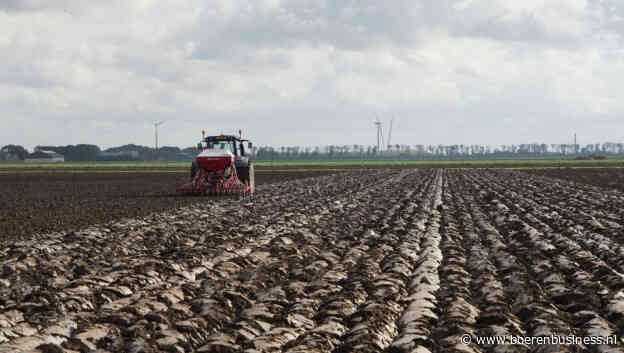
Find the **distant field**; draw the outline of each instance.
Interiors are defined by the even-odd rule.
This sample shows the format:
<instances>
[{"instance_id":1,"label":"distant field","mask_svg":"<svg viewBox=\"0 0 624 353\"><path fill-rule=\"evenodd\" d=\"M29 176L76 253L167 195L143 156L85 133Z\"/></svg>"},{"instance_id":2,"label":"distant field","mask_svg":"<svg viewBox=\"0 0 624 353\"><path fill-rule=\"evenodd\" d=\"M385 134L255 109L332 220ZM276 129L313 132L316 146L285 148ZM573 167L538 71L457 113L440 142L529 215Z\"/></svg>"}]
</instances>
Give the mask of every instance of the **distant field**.
<instances>
[{"instance_id":1,"label":"distant field","mask_svg":"<svg viewBox=\"0 0 624 353\"><path fill-rule=\"evenodd\" d=\"M558 166L562 165L591 166L606 166L618 164L624 164L624 159L591 160L555 159L544 159L526 160L511 159L507 160L356 160L334 161L257 161L253 163L258 167L367 167L400 166L467 167L492 166L521 166ZM110 169L119 170L140 168L145 169L185 169L189 167L190 162L68 162L66 163L0 163L0 169L93 169Z\"/></svg>"},{"instance_id":2,"label":"distant field","mask_svg":"<svg viewBox=\"0 0 624 353\"><path fill-rule=\"evenodd\" d=\"M55 169L70 168L74 169L97 168L110 168L114 169L135 168L185 168L189 166L191 162L66 162L64 163L0 163L0 169L16 168L21 169Z\"/></svg>"},{"instance_id":3,"label":"distant field","mask_svg":"<svg viewBox=\"0 0 624 353\"><path fill-rule=\"evenodd\" d=\"M521 166L528 165L547 166L570 165L603 165L624 164L624 159L590 160L571 160L567 159L555 160L550 159L526 160L513 159L511 160L366 160L362 161L358 160L340 161L290 161L268 162L255 162L256 165L270 167L319 166L346 167L371 166L446 166L451 167L474 166Z\"/></svg>"}]
</instances>

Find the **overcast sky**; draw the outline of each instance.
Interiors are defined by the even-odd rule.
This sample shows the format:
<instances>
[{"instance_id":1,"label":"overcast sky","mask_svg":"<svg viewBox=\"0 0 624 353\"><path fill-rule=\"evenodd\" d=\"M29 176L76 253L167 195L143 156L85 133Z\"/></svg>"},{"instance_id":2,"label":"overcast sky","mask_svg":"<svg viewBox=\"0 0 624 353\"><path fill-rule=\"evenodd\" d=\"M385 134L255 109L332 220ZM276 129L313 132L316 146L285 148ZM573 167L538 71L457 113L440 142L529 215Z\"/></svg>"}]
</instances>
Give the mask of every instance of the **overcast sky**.
<instances>
[{"instance_id":1,"label":"overcast sky","mask_svg":"<svg viewBox=\"0 0 624 353\"><path fill-rule=\"evenodd\" d=\"M449 144L567 143L576 130L582 143L624 140L624 2L616 0L436 0L426 1L248 0L189 1L185 0L1 0L0 13L0 145L12 143L27 146L90 143L108 147L131 143L154 145L152 121L167 120L160 128L160 145L193 146L198 141L202 127L210 132L243 130L258 145L375 144L374 121L376 114L386 123L396 116L392 144Z\"/></svg>"}]
</instances>

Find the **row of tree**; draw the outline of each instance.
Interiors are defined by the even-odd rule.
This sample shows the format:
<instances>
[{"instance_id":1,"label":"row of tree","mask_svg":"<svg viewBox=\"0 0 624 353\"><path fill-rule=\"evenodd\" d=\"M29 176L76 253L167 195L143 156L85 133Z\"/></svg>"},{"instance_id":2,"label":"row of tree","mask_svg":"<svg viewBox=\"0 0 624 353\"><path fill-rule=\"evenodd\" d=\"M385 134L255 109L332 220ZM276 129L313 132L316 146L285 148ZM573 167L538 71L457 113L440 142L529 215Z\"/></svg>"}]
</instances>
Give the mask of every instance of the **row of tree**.
<instances>
[{"instance_id":1,"label":"row of tree","mask_svg":"<svg viewBox=\"0 0 624 353\"><path fill-rule=\"evenodd\" d=\"M254 148L255 157L260 160L314 160L331 159L342 160L365 159L481 159L504 158L555 158L592 155L597 154L609 156L624 156L624 143L614 143L608 142L600 144L590 144L585 146L570 144L527 144L494 146L473 144L469 145L399 145L387 146L385 150L379 151L376 146L357 145L335 145L311 147L302 147L296 146L273 148L275 147L264 147Z\"/></svg>"},{"instance_id":2,"label":"row of tree","mask_svg":"<svg viewBox=\"0 0 624 353\"><path fill-rule=\"evenodd\" d=\"M267 146L253 147L250 152L255 160L346 160L369 159L479 159L502 158L551 158L570 157L597 154L608 156L624 156L624 144L608 142L600 144L577 145L571 144L527 144L494 146L471 144L473 145L392 145L381 151L375 146L357 145L336 145L309 147L292 146L275 148ZM102 150L96 145L80 144L61 146L36 146L35 151L52 151L64 156L65 161L152 161L156 160L171 161L189 161L198 153L195 147L182 148L165 146L157 150L150 147L132 144ZM8 145L0 149L1 154L12 156L13 160L23 160L31 155L26 149L18 145Z\"/></svg>"},{"instance_id":3,"label":"row of tree","mask_svg":"<svg viewBox=\"0 0 624 353\"><path fill-rule=\"evenodd\" d=\"M109 161L152 161L156 160L173 161L189 161L197 152L196 148L191 148L181 149L177 147L162 147L157 150L149 147L131 144L113 148L101 150L99 146L88 144L80 144L78 145L54 146L36 146L32 154L23 147L18 145L8 145L0 149L0 160L11 161L45 157L45 152L54 152L62 155L67 162Z\"/></svg>"}]
</instances>

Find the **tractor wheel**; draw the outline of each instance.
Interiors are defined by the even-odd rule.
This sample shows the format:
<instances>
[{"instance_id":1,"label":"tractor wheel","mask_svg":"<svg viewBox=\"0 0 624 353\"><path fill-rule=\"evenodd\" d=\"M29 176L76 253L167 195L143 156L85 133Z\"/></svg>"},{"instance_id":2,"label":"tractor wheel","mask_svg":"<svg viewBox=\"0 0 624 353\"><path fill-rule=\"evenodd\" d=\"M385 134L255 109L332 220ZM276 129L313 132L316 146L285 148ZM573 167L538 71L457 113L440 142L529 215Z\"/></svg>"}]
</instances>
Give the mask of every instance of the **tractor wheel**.
<instances>
[{"instance_id":1,"label":"tractor wheel","mask_svg":"<svg viewBox=\"0 0 624 353\"><path fill-rule=\"evenodd\" d=\"M240 179L242 183L248 182L249 186L253 190L255 186L255 174L253 165L250 162L247 167L239 167L237 171Z\"/></svg>"},{"instance_id":2,"label":"tractor wheel","mask_svg":"<svg viewBox=\"0 0 624 353\"><path fill-rule=\"evenodd\" d=\"M194 161L193 160L191 167L190 173L191 177L191 180L194 180L197 172L197 163Z\"/></svg>"}]
</instances>

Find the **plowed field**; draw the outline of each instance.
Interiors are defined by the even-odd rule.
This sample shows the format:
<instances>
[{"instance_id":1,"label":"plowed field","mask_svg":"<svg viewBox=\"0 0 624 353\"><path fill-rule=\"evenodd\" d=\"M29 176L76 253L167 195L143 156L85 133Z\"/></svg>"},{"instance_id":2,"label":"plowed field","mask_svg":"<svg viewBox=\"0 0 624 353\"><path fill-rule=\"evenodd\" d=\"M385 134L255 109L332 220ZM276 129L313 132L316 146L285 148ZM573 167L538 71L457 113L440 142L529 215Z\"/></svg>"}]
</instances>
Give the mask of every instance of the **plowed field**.
<instances>
[{"instance_id":1,"label":"plowed field","mask_svg":"<svg viewBox=\"0 0 624 353\"><path fill-rule=\"evenodd\" d=\"M623 352L624 345L620 339L624 329L624 192L517 172L489 170L403 170L356 171L315 178L260 185L254 199L212 199L161 212L71 231L40 233L26 240L9 242L0 252L0 352L37 351L56 352L419 352ZM614 344L535 345L529 344L477 343L477 338L494 335L608 337L618 336Z\"/></svg>"},{"instance_id":2,"label":"plowed field","mask_svg":"<svg viewBox=\"0 0 624 353\"><path fill-rule=\"evenodd\" d=\"M536 169L529 171L533 174L579 182L607 188L618 189L624 192L624 168L552 168L550 169Z\"/></svg>"},{"instance_id":3,"label":"plowed field","mask_svg":"<svg viewBox=\"0 0 624 353\"><path fill-rule=\"evenodd\" d=\"M28 173L28 170L0 174L0 245L9 240L28 238L34 233L77 229L97 223L102 223L126 217L144 216L150 213L200 202L203 198L180 196L175 193L175 188L188 180L188 173L156 173L133 170L123 173L107 170L96 172L86 170L70 172L42 172ZM314 170L297 170L282 172L264 169L256 174L256 185L329 174L334 171Z\"/></svg>"}]
</instances>

